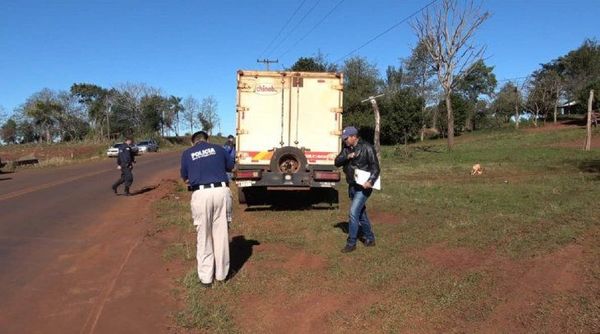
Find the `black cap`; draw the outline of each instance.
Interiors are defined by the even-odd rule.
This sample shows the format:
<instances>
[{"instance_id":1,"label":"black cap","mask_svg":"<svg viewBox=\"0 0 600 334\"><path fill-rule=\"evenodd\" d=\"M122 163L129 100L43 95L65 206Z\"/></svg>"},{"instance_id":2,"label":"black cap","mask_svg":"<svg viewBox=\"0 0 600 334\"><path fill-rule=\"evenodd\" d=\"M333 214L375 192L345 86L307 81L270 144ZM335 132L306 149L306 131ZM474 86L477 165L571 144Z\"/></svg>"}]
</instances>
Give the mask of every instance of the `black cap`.
<instances>
[{"instance_id":1,"label":"black cap","mask_svg":"<svg viewBox=\"0 0 600 334\"><path fill-rule=\"evenodd\" d=\"M208 134L204 131L198 131L193 134L191 138L192 143L194 143L199 139L206 140L204 141L208 140Z\"/></svg>"}]
</instances>

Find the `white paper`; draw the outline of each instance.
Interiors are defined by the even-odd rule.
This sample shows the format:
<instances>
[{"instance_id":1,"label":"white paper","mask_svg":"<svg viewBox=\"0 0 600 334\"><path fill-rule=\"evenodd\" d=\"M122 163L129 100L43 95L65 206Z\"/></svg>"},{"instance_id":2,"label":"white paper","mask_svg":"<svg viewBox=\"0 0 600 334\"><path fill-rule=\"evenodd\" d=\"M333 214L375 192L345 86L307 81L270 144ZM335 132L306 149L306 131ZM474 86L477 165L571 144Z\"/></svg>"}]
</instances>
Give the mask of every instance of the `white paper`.
<instances>
[{"instance_id":1,"label":"white paper","mask_svg":"<svg viewBox=\"0 0 600 334\"><path fill-rule=\"evenodd\" d=\"M371 175L371 173L370 172L358 169L355 169L354 178L355 182L360 185L362 185L367 182ZM379 190L381 189L381 183L380 181L381 177L379 176L373 185L373 188Z\"/></svg>"}]
</instances>

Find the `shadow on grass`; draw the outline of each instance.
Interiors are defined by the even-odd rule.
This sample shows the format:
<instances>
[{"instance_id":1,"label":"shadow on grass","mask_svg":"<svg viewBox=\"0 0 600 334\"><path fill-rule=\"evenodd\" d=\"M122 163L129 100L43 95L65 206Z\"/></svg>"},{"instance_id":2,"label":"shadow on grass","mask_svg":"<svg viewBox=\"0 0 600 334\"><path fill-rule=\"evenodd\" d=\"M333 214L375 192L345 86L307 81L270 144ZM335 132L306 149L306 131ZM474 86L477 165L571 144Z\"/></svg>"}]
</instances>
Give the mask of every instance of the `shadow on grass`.
<instances>
[{"instance_id":1,"label":"shadow on grass","mask_svg":"<svg viewBox=\"0 0 600 334\"><path fill-rule=\"evenodd\" d=\"M339 222L333 225L334 228L337 228L341 230L342 232L347 234L349 231L349 223L344 221L345 222Z\"/></svg>"},{"instance_id":2,"label":"shadow on grass","mask_svg":"<svg viewBox=\"0 0 600 334\"><path fill-rule=\"evenodd\" d=\"M414 146L415 151L418 151L430 153L443 153L445 152L442 147L438 146L430 145L421 145L417 146Z\"/></svg>"},{"instance_id":3,"label":"shadow on grass","mask_svg":"<svg viewBox=\"0 0 600 334\"><path fill-rule=\"evenodd\" d=\"M141 188L131 193L132 196L140 195L154 190L159 187L158 183L157 185L147 186Z\"/></svg>"},{"instance_id":4,"label":"shadow on grass","mask_svg":"<svg viewBox=\"0 0 600 334\"><path fill-rule=\"evenodd\" d=\"M589 160L581 162L578 164L578 168L583 172L600 174L600 159L598 160Z\"/></svg>"},{"instance_id":5,"label":"shadow on grass","mask_svg":"<svg viewBox=\"0 0 600 334\"><path fill-rule=\"evenodd\" d=\"M587 118L582 118L570 118L562 121L561 123L565 125L574 126L586 126L587 124Z\"/></svg>"},{"instance_id":6,"label":"shadow on grass","mask_svg":"<svg viewBox=\"0 0 600 334\"><path fill-rule=\"evenodd\" d=\"M233 237L231 241L229 246L230 252L230 271L227 280L233 279L253 254L253 247L261 243L256 240L248 240L242 235Z\"/></svg>"},{"instance_id":7,"label":"shadow on grass","mask_svg":"<svg viewBox=\"0 0 600 334\"><path fill-rule=\"evenodd\" d=\"M582 172L590 174L595 176L595 181L600 181L600 159L596 159L594 160L588 160L580 162L577 163L577 168Z\"/></svg>"}]
</instances>

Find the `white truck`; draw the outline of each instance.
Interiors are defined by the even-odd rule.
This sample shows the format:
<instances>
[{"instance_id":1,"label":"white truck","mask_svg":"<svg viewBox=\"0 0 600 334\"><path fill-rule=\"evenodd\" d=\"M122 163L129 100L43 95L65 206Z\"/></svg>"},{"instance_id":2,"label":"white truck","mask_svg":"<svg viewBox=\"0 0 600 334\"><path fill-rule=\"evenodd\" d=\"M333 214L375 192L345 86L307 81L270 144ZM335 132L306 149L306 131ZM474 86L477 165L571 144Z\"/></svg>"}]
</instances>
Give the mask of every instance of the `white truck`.
<instances>
[{"instance_id":1,"label":"white truck","mask_svg":"<svg viewBox=\"0 0 600 334\"><path fill-rule=\"evenodd\" d=\"M334 159L340 150L342 125L343 73L254 71L239 70L237 75L236 136L236 166L234 176L238 189L239 202L250 206L276 204L280 200L297 200L312 204L326 203L332 206L338 205L338 194L337 187L340 181L340 173L334 165ZM283 191L290 196L281 196Z\"/></svg>"}]
</instances>

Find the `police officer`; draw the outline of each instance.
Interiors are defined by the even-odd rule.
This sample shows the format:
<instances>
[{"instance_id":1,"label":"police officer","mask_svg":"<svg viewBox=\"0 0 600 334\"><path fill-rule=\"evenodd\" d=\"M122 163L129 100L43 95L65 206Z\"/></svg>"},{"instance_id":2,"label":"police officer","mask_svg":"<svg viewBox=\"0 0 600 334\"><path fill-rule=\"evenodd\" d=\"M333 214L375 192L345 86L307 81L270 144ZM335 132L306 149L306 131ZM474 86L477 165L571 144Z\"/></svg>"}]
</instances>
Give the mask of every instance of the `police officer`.
<instances>
[{"instance_id":1,"label":"police officer","mask_svg":"<svg viewBox=\"0 0 600 334\"><path fill-rule=\"evenodd\" d=\"M124 196L131 196L130 189L133 182L133 175L132 173L133 165L135 162L135 154L134 149L132 146L133 142L133 138L127 137L124 144L120 146L117 161L118 168L121 172L121 177L111 186L115 194L118 194L118 187L122 184L124 184L125 188Z\"/></svg>"},{"instance_id":2,"label":"police officer","mask_svg":"<svg viewBox=\"0 0 600 334\"><path fill-rule=\"evenodd\" d=\"M228 228L227 219L227 201L231 194L226 173L233 169L233 161L222 146L209 143L207 133L202 130L193 134L192 139L193 146L183 152L181 159L181 177L188 185L188 190L193 192L191 199L191 207L193 222L197 230L197 266L198 276L202 284L206 287L210 286L214 279L221 281L225 280L228 274L230 261L229 256Z\"/></svg>"},{"instance_id":3,"label":"police officer","mask_svg":"<svg viewBox=\"0 0 600 334\"><path fill-rule=\"evenodd\" d=\"M372 188L379 176L380 170L378 159L373 146L359 139L357 128L350 126L343 129L342 136L344 146L335 160L335 167L342 167L349 185L349 195L351 202L349 216L349 231L346 246L341 250L344 254L355 250L359 231L365 239L364 244L368 247L375 246L375 239L366 210L366 203L372 192ZM368 180L363 184L358 184L354 178L355 169L358 169L370 172Z\"/></svg>"},{"instance_id":4,"label":"police officer","mask_svg":"<svg viewBox=\"0 0 600 334\"><path fill-rule=\"evenodd\" d=\"M227 153L228 154L230 155L231 159L235 161L236 150L235 147L235 143L234 141L235 139L233 135L229 135L227 138L227 142L223 146Z\"/></svg>"},{"instance_id":5,"label":"police officer","mask_svg":"<svg viewBox=\"0 0 600 334\"><path fill-rule=\"evenodd\" d=\"M223 146L226 152L234 162L235 164L236 154L235 143L235 139L233 135L229 135L227 138L227 141ZM233 210L233 199L231 196L228 200L227 213L227 219L229 225L232 222ZM228 171L227 175L229 180L231 181L232 177L232 173Z\"/></svg>"}]
</instances>

